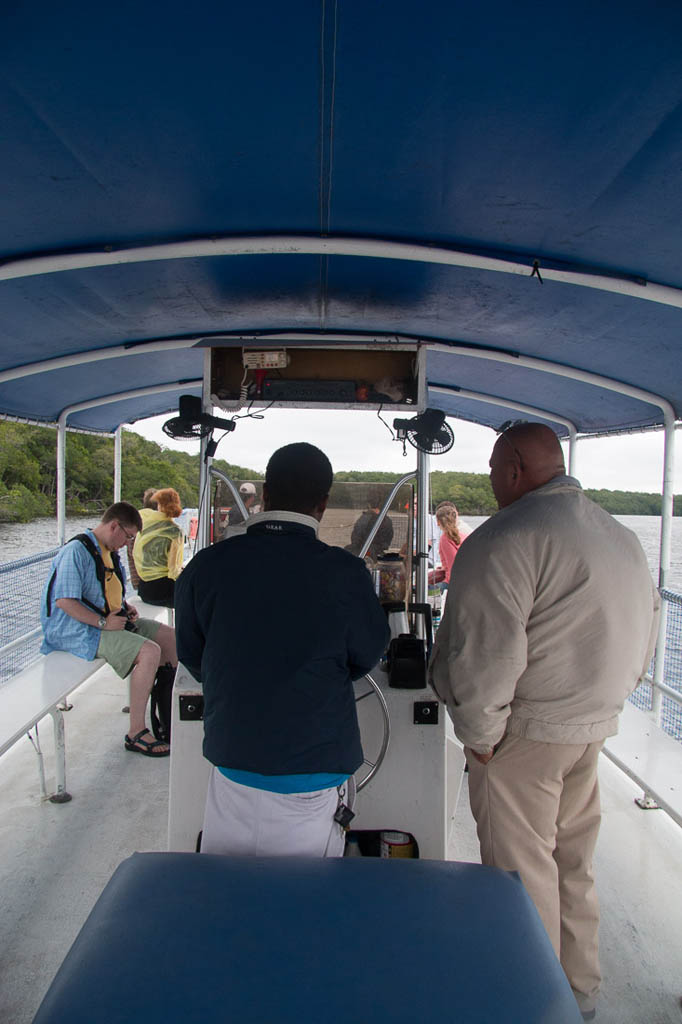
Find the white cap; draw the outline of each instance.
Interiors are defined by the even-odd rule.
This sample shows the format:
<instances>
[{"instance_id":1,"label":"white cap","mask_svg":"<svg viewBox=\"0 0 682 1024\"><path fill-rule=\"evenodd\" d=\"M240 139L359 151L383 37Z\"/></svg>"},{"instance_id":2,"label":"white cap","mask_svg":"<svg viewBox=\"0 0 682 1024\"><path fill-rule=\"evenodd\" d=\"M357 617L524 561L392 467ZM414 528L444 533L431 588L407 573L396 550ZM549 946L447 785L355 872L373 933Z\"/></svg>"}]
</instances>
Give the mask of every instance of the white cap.
<instances>
[{"instance_id":1,"label":"white cap","mask_svg":"<svg viewBox=\"0 0 682 1024\"><path fill-rule=\"evenodd\" d=\"M241 484L239 490L241 495L256 495L256 490L255 486L251 483L246 482Z\"/></svg>"}]
</instances>

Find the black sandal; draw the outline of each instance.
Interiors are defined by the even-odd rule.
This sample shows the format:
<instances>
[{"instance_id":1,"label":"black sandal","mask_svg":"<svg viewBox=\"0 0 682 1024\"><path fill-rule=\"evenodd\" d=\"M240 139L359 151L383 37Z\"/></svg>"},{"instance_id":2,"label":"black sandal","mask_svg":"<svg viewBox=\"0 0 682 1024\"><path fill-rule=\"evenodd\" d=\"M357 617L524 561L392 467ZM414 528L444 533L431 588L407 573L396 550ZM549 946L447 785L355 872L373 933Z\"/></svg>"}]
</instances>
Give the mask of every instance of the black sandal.
<instances>
[{"instance_id":1,"label":"black sandal","mask_svg":"<svg viewBox=\"0 0 682 1024\"><path fill-rule=\"evenodd\" d=\"M170 755L170 748L159 750L154 748L166 746L162 741L154 739L149 742L141 738L145 735L152 735L149 729L145 728L133 737L126 734L124 744L126 750L139 753L145 756L152 757L164 757Z\"/></svg>"}]
</instances>

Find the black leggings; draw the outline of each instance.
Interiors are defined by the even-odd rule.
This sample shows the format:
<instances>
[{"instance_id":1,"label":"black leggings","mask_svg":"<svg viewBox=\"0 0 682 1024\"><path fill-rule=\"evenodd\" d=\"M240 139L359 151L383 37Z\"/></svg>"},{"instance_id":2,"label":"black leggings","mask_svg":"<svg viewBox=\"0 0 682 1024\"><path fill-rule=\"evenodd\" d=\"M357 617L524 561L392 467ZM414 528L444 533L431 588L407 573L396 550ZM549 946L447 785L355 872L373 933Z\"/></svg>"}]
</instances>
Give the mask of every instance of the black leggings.
<instances>
[{"instance_id":1,"label":"black leggings","mask_svg":"<svg viewBox=\"0 0 682 1024\"><path fill-rule=\"evenodd\" d=\"M174 608L174 596L175 580L165 577L150 581L145 581L141 580L138 589L139 597L146 603L153 605Z\"/></svg>"}]
</instances>

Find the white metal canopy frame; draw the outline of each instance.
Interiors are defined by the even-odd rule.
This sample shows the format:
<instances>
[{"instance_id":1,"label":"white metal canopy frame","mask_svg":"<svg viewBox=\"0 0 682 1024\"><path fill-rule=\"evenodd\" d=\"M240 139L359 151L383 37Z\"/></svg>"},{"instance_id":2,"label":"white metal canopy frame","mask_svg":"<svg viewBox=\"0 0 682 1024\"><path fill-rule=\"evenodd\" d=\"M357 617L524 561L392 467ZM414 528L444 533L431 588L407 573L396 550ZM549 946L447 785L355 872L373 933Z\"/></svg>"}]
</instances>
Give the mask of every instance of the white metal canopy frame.
<instances>
[{"instance_id":1,"label":"white metal canopy frame","mask_svg":"<svg viewBox=\"0 0 682 1024\"><path fill-rule=\"evenodd\" d=\"M528 356L478 348L469 344L427 342L428 351L464 355L469 358L526 368L556 377L577 381L631 397L660 409L664 426L663 517L661 539L661 586L665 585L665 578L670 562L671 524L673 505L673 478L675 414L672 406L666 399L640 388L587 371ZM0 383L29 376L111 359L191 348L202 343L216 344L221 338L196 335L186 339L158 339L136 345L121 345L58 357L36 363L19 366L0 372ZM427 382L429 393L434 395L455 393L482 403L506 407L541 419L553 421L567 427L570 439L569 468L574 469L577 434L575 424L560 414L506 398L464 388ZM111 395L104 395L71 405L62 411L59 418L60 439L57 470L62 470L64 464L63 437L68 417L77 411L165 392L175 392L200 382L196 379L149 386ZM231 342L239 341L265 344L286 343L309 343L314 335L309 332L282 331L263 336L257 333L228 336ZM59 539L63 543L64 515L64 487L63 472L58 472L58 509ZM325 334L320 335L325 344L362 344L359 335ZM379 333L374 333L371 341L375 344L383 338ZM382 340L396 340L396 335L386 335ZM204 394L204 404L208 409L209 400Z\"/></svg>"},{"instance_id":2,"label":"white metal canopy frame","mask_svg":"<svg viewBox=\"0 0 682 1024\"><path fill-rule=\"evenodd\" d=\"M242 237L200 237L189 240L152 245L117 248L109 245L102 251L68 252L8 259L0 267L0 281L72 270L152 261L222 256L279 254L340 255L429 263L525 276L540 273L548 280L619 294L682 308L682 289L624 275L606 274L587 268L583 271L543 266L539 258L504 259L476 254L462 249L357 237L329 237L286 235L263 235Z\"/></svg>"},{"instance_id":3,"label":"white metal canopy frame","mask_svg":"<svg viewBox=\"0 0 682 1024\"><path fill-rule=\"evenodd\" d=\"M457 343L433 343L428 346L431 351L465 355L472 358L527 368L557 377L580 381L595 387L625 394L661 409L664 426L664 457L659 575L659 587L665 588L671 557L675 417L673 408L667 400L642 389L589 372L531 357L481 349ZM83 409L161 393L179 393L184 389L203 382L199 379L179 381L107 395L76 403L62 410L58 422L57 445L57 509L58 543L63 545L65 538L65 461L66 429L69 416ZM150 346L157 352L192 347L202 340L195 336L191 339L159 339L144 345L92 351L59 358L7 371L7 380L89 362L118 358L142 352ZM434 395L456 393L483 403L509 408L529 416L565 425L569 435L569 472L575 474L577 431L572 421L552 411L497 396L431 383L428 389ZM115 434L114 469L114 500L120 500L121 458L120 424ZM210 349L204 348L203 405L210 412ZM280 332L267 338L268 343L305 341L309 344L311 335L294 332ZM200 492L204 492L211 461L202 442ZM209 520L205 509L199 525L199 536L202 546L208 543ZM325 336L325 343L359 342L358 336ZM662 679L664 669L663 658L657 658L655 685ZM665 648L665 615L661 619L659 651ZM250 339L264 343L264 338L251 334ZM425 590L425 580L420 580L418 590ZM426 529L420 518L419 528Z\"/></svg>"},{"instance_id":4,"label":"white metal canopy frame","mask_svg":"<svg viewBox=\"0 0 682 1024\"><path fill-rule=\"evenodd\" d=\"M516 366L524 366L546 374L581 381L599 388L625 394L659 408L662 413L665 435L663 485L663 510L661 540L661 586L665 585L665 577L670 563L671 523L673 507L673 481L675 417L673 408L667 400L642 389L589 372L531 357L481 349L456 343L434 343L427 345L430 350L454 355L458 353L473 358ZM190 339L161 339L136 346L119 346L70 355L0 372L0 382L53 370L153 351L160 352L193 347L206 338L196 336ZM65 508L64 470L65 458L64 440L67 421L70 415L84 409L167 392L179 393L183 389L202 382L198 379L156 385L108 395L104 395L71 405L63 410L58 419L58 454L57 499L59 543L63 543ZM454 386L447 386L430 383L429 394L458 394L484 403L512 409L534 417L559 423L567 427L569 435L569 471L574 472L577 435L575 424L571 420L549 410L503 398ZM258 335L249 335L248 339L264 343L310 341L312 335L296 332L279 332L264 339ZM358 336L341 336L324 334L325 343L359 342ZM114 479L120 481L120 448L118 450ZM204 398L205 408L209 407L210 399ZM120 493L120 483L114 488ZM221 339L211 338L212 343Z\"/></svg>"},{"instance_id":5,"label":"white metal canopy frame","mask_svg":"<svg viewBox=\"0 0 682 1024\"><path fill-rule=\"evenodd\" d=\"M359 237L327 237L273 234L242 237L203 237L161 244L54 253L6 260L0 268L0 282L96 267L109 267L146 262L195 259L204 257L258 255L331 255L427 263L505 274L538 276L567 285L614 293L682 309L682 290L626 275L605 274L593 269L561 269L526 256L504 259L455 248ZM664 586L670 561L675 413L670 401L644 389L578 368L530 356L458 343L428 341L429 351L528 369L594 386L659 408L665 430L660 575L660 585ZM0 371L0 384L30 376L131 356L166 353L219 342L219 337L199 334L183 338L158 338L139 343L127 343L52 358ZM569 468L574 469L577 432L574 422L554 411L478 390L429 381L429 395L457 394L481 403L501 406L566 426L569 434ZM58 470L58 518L60 543L64 538L64 434L67 418L79 410L178 389L177 384L158 384L74 403L59 415ZM265 335L256 331L224 337L232 343L308 343L317 332L277 331ZM363 344L363 336L318 332L326 344ZM118 434L116 464L116 492L120 494L120 438ZM373 343L397 337L376 332ZM204 402L207 406L206 367L204 371Z\"/></svg>"}]
</instances>

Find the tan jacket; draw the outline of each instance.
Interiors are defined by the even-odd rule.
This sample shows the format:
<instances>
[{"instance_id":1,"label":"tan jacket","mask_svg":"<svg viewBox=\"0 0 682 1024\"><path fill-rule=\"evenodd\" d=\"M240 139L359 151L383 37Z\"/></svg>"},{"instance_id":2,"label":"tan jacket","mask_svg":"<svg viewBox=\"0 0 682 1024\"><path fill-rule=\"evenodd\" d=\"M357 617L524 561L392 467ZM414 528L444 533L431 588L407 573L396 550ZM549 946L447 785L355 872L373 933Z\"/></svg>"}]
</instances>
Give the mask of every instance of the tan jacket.
<instances>
[{"instance_id":1,"label":"tan jacket","mask_svg":"<svg viewBox=\"0 0 682 1024\"><path fill-rule=\"evenodd\" d=\"M503 509L467 538L454 562L447 603L431 659L430 682L447 706L458 737L465 745L480 751L491 749L507 732L533 740L556 743L587 743L617 733L617 715L648 667L654 648L660 601L638 538L585 496L576 480L562 475Z\"/></svg>"}]
</instances>

